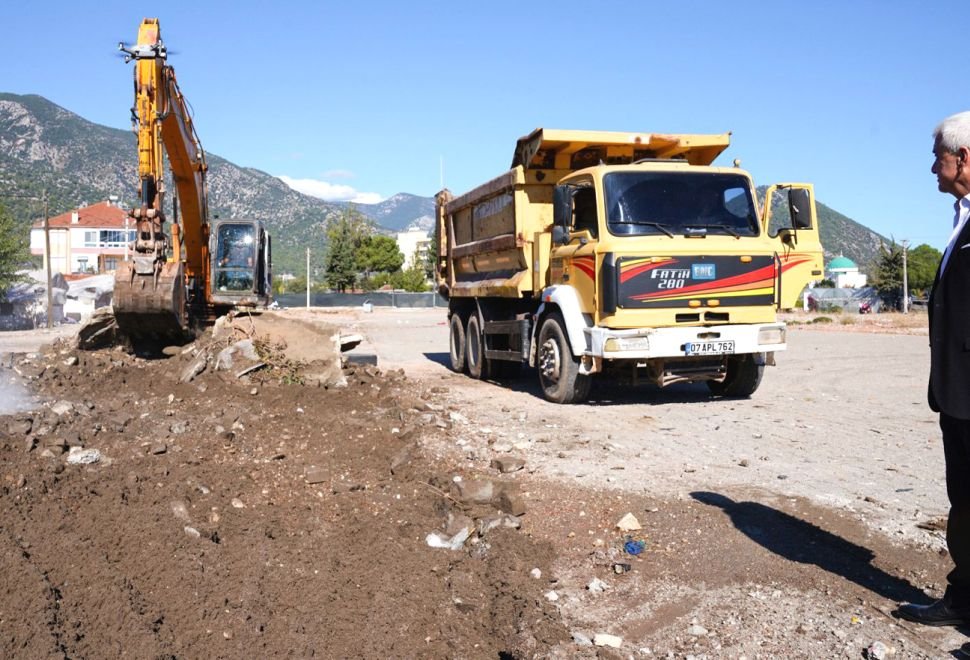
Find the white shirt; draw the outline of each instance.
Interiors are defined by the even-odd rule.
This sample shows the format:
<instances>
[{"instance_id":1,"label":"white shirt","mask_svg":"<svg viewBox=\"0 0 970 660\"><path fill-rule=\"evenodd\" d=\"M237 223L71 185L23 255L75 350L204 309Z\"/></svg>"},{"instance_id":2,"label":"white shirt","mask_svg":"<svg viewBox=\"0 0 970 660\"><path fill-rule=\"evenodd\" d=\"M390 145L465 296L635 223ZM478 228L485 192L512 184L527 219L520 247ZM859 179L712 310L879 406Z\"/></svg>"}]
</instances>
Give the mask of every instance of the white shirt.
<instances>
[{"instance_id":1,"label":"white shirt","mask_svg":"<svg viewBox=\"0 0 970 660\"><path fill-rule=\"evenodd\" d=\"M948 260L958 236L959 236L970 217L970 193L955 202L954 205L955 214L954 219L954 228L943 256L940 271L941 276L945 270Z\"/></svg>"}]
</instances>

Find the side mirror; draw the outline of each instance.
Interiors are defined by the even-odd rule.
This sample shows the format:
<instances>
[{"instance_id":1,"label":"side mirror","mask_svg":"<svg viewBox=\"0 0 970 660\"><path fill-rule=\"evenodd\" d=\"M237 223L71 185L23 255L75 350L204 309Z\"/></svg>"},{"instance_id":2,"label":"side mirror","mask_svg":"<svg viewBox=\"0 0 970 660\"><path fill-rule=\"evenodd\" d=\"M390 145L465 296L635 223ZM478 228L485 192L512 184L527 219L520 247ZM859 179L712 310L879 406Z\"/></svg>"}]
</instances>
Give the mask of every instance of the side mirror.
<instances>
[{"instance_id":1,"label":"side mirror","mask_svg":"<svg viewBox=\"0 0 970 660\"><path fill-rule=\"evenodd\" d=\"M798 229L809 229L812 227L811 214L811 197L808 190L803 188L790 188L788 192L788 197L789 211L793 228Z\"/></svg>"},{"instance_id":2,"label":"side mirror","mask_svg":"<svg viewBox=\"0 0 970 660\"><path fill-rule=\"evenodd\" d=\"M564 245L568 244L570 241L570 233L567 228L557 223L552 227L552 240L553 244Z\"/></svg>"}]
</instances>

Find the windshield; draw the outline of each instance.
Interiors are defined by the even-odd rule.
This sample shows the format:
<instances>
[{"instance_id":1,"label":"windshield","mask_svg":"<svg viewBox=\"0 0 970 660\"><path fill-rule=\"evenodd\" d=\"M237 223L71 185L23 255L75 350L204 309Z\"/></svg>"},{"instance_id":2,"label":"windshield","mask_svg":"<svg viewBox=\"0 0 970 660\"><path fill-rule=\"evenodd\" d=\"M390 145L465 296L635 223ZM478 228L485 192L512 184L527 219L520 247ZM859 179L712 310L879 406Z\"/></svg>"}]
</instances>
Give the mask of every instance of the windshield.
<instances>
[{"instance_id":1,"label":"windshield","mask_svg":"<svg viewBox=\"0 0 970 660\"><path fill-rule=\"evenodd\" d=\"M219 228L218 232L216 260L216 288L220 291L251 291L253 287L253 269L256 244L254 236L254 227L250 224L222 224Z\"/></svg>"},{"instance_id":2,"label":"windshield","mask_svg":"<svg viewBox=\"0 0 970 660\"><path fill-rule=\"evenodd\" d=\"M750 191L748 179L742 175L686 172L613 172L604 177L609 232L620 235L650 235L655 234L696 236L715 235L756 237L759 233L759 224Z\"/></svg>"}]
</instances>

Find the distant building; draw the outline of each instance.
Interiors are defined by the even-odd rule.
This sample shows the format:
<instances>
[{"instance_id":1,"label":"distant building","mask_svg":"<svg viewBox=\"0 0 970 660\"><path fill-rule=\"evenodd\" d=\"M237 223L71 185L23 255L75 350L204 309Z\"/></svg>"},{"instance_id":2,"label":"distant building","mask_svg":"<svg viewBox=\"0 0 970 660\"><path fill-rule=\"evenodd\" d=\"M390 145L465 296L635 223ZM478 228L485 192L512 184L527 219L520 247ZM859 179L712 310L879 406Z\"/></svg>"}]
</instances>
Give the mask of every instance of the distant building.
<instances>
[{"instance_id":1,"label":"distant building","mask_svg":"<svg viewBox=\"0 0 970 660\"><path fill-rule=\"evenodd\" d=\"M417 265L423 264L427 257L431 242L427 231L418 229L410 229L407 231L398 233L396 240L400 251L405 258L404 269L415 267L415 258L417 258Z\"/></svg>"},{"instance_id":2,"label":"distant building","mask_svg":"<svg viewBox=\"0 0 970 660\"><path fill-rule=\"evenodd\" d=\"M858 266L850 259L840 256L833 259L826 268L827 275L834 283L836 288L862 288L867 286L867 276L859 271Z\"/></svg>"},{"instance_id":3,"label":"distant building","mask_svg":"<svg viewBox=\"0 0 970 660\"><path fill-rule=\"evenodd\" d=\"M104 273L114 271L119 263L127 259L128 246L135 238L135 228L129 225L127 212L107 200L94 205L81 208L50 218L50 260L52 272L65 274L78 273ZM30 237L31 254L44 256L46 265L44 221L39 219L32 226Z\"/></svg>"}]
</instances>

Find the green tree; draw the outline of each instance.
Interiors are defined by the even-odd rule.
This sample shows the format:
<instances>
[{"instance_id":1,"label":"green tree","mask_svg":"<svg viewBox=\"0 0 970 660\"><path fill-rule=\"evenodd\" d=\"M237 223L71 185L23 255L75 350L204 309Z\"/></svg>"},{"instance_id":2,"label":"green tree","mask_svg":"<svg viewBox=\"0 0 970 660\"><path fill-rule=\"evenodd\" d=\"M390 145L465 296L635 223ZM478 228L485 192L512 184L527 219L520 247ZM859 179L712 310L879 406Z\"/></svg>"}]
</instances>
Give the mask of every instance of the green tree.
<instances>
[{"instance_id":1,"label":"green tree","mask_svg":"<svg viewBox=\"0 0 970 660\"><path fill-rule=\"evenodd\" d=\"M428 287L423 264L418 264L405 270L391 274L391 282L395 289L402 289L409 292L423 292L428 290Z\"/></svg>"},{"instance_id":2,"label":"green tree","mask_svg":"<svg viewBox=\"0 0 970 660\"><path fill-rule=\"evenodd\" d=\"M357 253L357 263L359 268L364 271L365 277L369 277L372 272L393 273L399 270L404 262L404 257L400 251L395 240L387 236L381 235L371 235L363 239Z\"/></svg>"},{"instance_id":3,"label":"green tree","mask_svg":"<svg viewBox=\"0 0 970 660\"><path fill-rule=\"evenodd\" d=\"M433 282L436 281L438 257L438 237L436 231L432 231L429 245L426 253L424 266L426 279Z\"/></svg>"},{"instance_id":4,"label":"green tree","mask_svg":"<svg viewBox=\"0 0 970 660\"><path fill-rule=\"evenodd\" d=\"M902 293L902 282L903 252L902 247L894 241L889 245L881 244L879 254L874 261L871 282L887 305L896 308L900 308Z\"/></svg>"},{"instance_id":5,"label":"green tree","mask_svg":"<svg viewBox=\"0 0 970 660\"><path fill-rule=\"evenodd\" d=\"M28 268L31 261L29 246L29 226L17 222L12 215L0 204L0 299L6 300L7 292L12 285L24 281L24 275L18 271Z\"/></svg>"},{"instance_id":6,"label":"green tree","mask_svg":"<svg viewBox=\"0 0 970 660\"><path fill-rule=\"evenodd\" d=\"M355 285L359 268L357 258L357 254L367 235L366 219L352 206L343 211L338 217L329 223L326 232L328 243L324 262L325 282L329 287L342 293Z\"/></svg>"},{"instance_id":7,"label":"green tree","mask_svg":"<svg viewBox=\"0 0 970 660\"><path fill-rule=\"evenodd\" d=\"M924 292L931 288L934 280L936 271L942 258L942 252L926 244L922 244L907 252L907 276L909 289Z\"/></svg>"}]
</instances>

